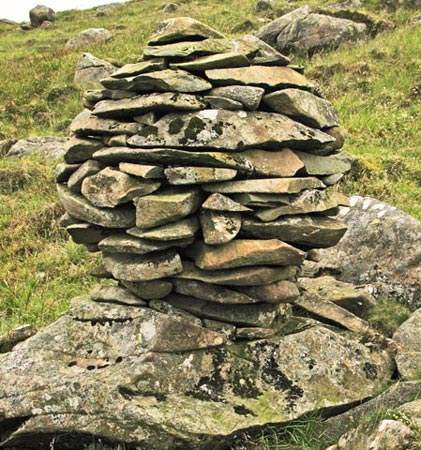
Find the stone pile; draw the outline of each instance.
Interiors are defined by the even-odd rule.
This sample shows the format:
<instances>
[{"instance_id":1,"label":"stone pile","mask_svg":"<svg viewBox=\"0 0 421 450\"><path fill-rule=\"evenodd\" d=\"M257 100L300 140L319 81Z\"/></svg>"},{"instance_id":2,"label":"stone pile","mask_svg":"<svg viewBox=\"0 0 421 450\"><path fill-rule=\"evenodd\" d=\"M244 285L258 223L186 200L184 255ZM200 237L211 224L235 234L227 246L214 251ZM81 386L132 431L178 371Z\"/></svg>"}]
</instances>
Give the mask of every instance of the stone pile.
<instances>
[{"instance_id":1,"label":"stone pile","mask_svg":"<svg viewBox=\"0 0 421 450\"><path fill-rule=\"evenodd\" d=\"M105 270L103 276L118 280L119 286L99 287L92 295L92 300L145 306L187 317L194 323L234 339L251 339L267 337L282 331L290 314L290 306L299 296L295 275L308 250L336 245L347 227L329 216L348 201L333 186L350 167L350 160L337 152L343 143L336 109L321 97L319 89L281 54L255 37L227 39L214 29L189 18L178 18L164 21L151 36L141 62L124 66L102 81L104 89L86 92L83 100L87 108L70 125L73 136L63 164L57 170L58 192L68 214L65 224L74 241L103 254ZM213 342L220 346L226 339L222 335Z\"/></svg>"}]
</instances>

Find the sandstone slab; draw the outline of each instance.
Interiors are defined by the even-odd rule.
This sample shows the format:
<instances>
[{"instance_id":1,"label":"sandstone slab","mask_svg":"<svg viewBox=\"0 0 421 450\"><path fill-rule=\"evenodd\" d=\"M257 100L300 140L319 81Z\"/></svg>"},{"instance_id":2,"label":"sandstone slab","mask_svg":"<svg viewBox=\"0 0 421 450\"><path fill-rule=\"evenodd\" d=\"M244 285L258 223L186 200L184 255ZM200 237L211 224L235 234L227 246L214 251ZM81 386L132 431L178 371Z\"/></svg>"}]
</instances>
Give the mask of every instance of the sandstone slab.
<instances>
[{"instance_id":1,"label":"sandstone slab","mask_svg":"<svg viewBox=\"0 0 421 450\"><path fill-rule=\"evenodd\" d=\"M268 303L290 303L297 299L300 293L297 287L296 283L286 280L283 280L260 286L250 286L246 288L236 288L239 290L260 301Z\"/></svg>"},{"instance_id":2,"label":"sandstone slab","mask_svg":"<svg viewBox=\"0 0 421 450\"><path fill-rule=\"evenodd\" d=\"M233 85L229 86L216 87L210 90L209 93L210 96L215 96L224 97L231 100L239 102L244 106L244 109L251 110L257 110L259 106L264 93L264 89L255 86Z\"/></svg>"},{"instance_id":3,"label":"sandstone slab","mask_svg":"<svg viewBox=\"0 0 421 450\"><path fill-rule=\"evenodd\" d=\"M251 209L246 207L241 204L234 201L230 198L221 194L217 193L213 193L202 203L201 208L213 211L241 212L253 211Z\"/></svg>"},{"instance_id":4,"label":"sandstone slab","mask_svg":"<svg viewBox=\"0 0 421 450\"><path fill-rule=\"evenodd\" d=\"M195 58L194 60L190 61L183 62L177 63L171 63L170 66L172 68L177 68L192 71L202 71L210 69L222 68L229 67L242 67L250 65L250 61L248 59L244 54L236 52L230 52L226 53L223 53Z\"/></svg>"},{"instance_id":5,"label":"sandstone slab","mask_svg":"<svg viewBox=\"0 0 421 450\"><path fill-rule=\"evenodd\" d=\"M240 231L242 222L241 214L234 212L225 212L210 210L202 210L200 214L200 223L205 244L212 245L224 244L233 240L237 236Z\"/></svg>"},{"instance_id":6,"label":"sandstone slab","mask_svg":"<svg viewBox=\"0 0 421 450\"><path fill-rule=\"evenodd\" d=\"M119 171L142 178L147 179L158 179L163 178L164 174L163 167L155 165L147 165L128 163L119 163Z\"/></svg>"},{"instance_id":7,"label":"sandstone slab","mask_svg":"<svg viewBox=\"0 0 421 450\"><path fill-rule=\"evenodd\" d=\"M199 222L195 216L188 216L190 217L156 227L150 228L143 228L135 227L127 230L128 234L144 239L162 241L169 241L193 238L196 233L199 229Z\"/></svg>"},{"instance_id":8,"label":"sandstone slab","mask_svg":"<svg viewBox=\"0 0 421 450\"><path fill-rule=\"evenodd\" d=\"M212 168L200 167L185 166L181 167L171 167L164 170L165 175L168 181L172 185L185 185L198 184L221 181L230 180L234 178L237 174L236 170L224 168Z\"/></svg>"}]
</instances>

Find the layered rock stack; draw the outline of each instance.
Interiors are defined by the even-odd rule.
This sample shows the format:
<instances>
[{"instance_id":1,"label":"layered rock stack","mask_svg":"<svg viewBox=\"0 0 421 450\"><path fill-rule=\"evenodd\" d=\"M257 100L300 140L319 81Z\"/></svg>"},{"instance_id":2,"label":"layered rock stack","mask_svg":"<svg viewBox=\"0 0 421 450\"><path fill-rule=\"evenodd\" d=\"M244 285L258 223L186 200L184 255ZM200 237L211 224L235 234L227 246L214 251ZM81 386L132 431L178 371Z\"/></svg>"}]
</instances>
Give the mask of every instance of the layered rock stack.
<instances>
[{"instance_id":1,"label":"layered rock stack","mask_svg":"<svg viewBox=\"0 0 421 450\"><path fill-rule=\"evenodd\" d=\"M74 241L104 254L105 277L117 279L120 286L99 287L92 294L92 300L144 306L189 318L193 324L224 334L212 341L221 346L227 336L233 339L251 339L267 337L282 331L290 314L289 304L300 296L295 279L298 266L305 260L307 250L335 245L347 228L328 216L340 205L348 204L346 199L333 186L351 166L347 157L337 153L343 142L335 108L320 96L319 89L281 54L255 37L227 39L215 30L188 17L166 20L153 32L140 63L126 65L101 82L105 89L86 92L84 99L87 109L76 118L71 127L73 137L65 157L66 163L59 166L57 176L59 195L67 211L67 229Z\"/></svg>"}]
</instances>

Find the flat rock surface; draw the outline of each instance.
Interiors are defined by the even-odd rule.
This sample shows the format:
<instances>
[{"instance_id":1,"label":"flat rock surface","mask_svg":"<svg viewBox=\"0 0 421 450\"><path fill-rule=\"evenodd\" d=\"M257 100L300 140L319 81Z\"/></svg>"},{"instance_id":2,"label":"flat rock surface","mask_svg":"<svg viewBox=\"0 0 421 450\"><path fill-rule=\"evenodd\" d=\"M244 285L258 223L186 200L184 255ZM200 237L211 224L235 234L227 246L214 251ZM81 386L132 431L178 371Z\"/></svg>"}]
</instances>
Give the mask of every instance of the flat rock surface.
<instances>
[{"instance_id":1,"label":"flat rock surface","mask_svg":"<svg viewBox=\"0 0 421 450\"><path fill-rule=\"evenodd\" d=\"M252 86L236 85L232 85L230 86L224 86L213 88L209 93L210 96L217 96L224 97L231 100L239 102L244 106L244 109L251 110L257 110L259 106L264 93L264 89L259 87Z\"/></svg>"},{"instance_id":2,"label":"flat rock surface","mask_svg":"<svg viewBox=\"0 0 421 450\"><path fill-rule=\"evenodd\" d=\"M117 286L98 286L91 292L90 296L93 301L109 303L116 303L128 305L138 306L147 305L147 302L138 297L125 288Z\"/></svg>"},{"instance_id":3,"label":"flat rock surface","mask_svg":"<svg viewBox=\"0 0 421 450\"><path fill-rule=\"evenodd\" d=\"M234 212L224 212L208 210L202 210L200 214L200 221L204 242L209 245L213 245L224 244L233 240L237 236L240 231L242 222L241 214Z\"/></svg>"},{"instance_id":4,"label":"flat rock surface","mask_svg":"<svg viewBox=\"0 0 421 450\"><path fill-rule=\"evenodd\" d=\"M253 148L260 148L274 150L289 146L300 149L316 148L323 144L334 141L329 135L296 122L280 114L276 113L217 110L203 110L195 113L171 113L166 115L152 126L144 129L128 140L129 145L142 148L157 147L185 147L231 151L238 151Z\"/></svg>"},{"instance_id":5,"label":"flat rock surface","mask_svg":"<svg viewBox=\"0 0 421 450\"><path fill-rule=\"evenodd\" d=\"M237 174L236 170L224 168L212 168L200 167L185 166L181 167L172 167L165 169L165 175L168 181L171 185L183 185L198 184L221 181L230 180L234 178Z\"/></svg>"},{"instance_id":6,"label":"flat rock surface","mask_svg":"<svg viewBox=\"0 0 421 450\"><path fill-rule=\"evenodd\" d=\"M234 201L228 197L218 193L214 193L209 196L206 201L202 203L201 208L210 210L215 211L241 212L252 211L251 209L244 206Z\"/></svg>"},{"instance_id":7,"label":"flat rock surface","mask_svg":"<svg viewBox=\"0 0 421 450\"><path fill-rule=\"evenodd\" d=\"M51 137L47 136L45 137L31 137L19 140L12 145L11 145L6 154L6 157L14 157L18 158L35 154L39 155L47 160L53 160L64 155L67 150L68 138Z\"/></svg>"},{"instance_id":8,"label":"flat rock surface","mask_svg":"<svg viewBox=\"0 0 421 450\"><path fill-rule=\"evenodd\" d=\"M187 239L192 238L199 229L199 222L196 216L188 216L190 217L153 228L143 228L135 227L128 230L128 234L141 238L160 241L169 241L181 239Z\"/></svg>"}]
</instances>

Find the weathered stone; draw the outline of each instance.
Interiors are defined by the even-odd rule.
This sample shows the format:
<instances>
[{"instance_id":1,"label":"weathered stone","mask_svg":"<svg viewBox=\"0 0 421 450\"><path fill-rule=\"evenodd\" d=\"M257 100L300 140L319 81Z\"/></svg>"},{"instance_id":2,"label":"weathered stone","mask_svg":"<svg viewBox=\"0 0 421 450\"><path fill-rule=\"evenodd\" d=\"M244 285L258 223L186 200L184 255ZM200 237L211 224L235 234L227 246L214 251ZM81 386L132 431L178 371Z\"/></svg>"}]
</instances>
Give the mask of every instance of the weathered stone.
<instances>
[{"instance_id":1,"label":"weathered stone","mask_svg":"<svg viewBox=\"0 0 421 450\"><path fill-rule=\"evenodd\" d=\"M265 267L261 266L251 267L244 267L235 269L223 270L202 270L189 261L183 261L183 272L177 275L176 278L187 279L191 279L213 284L233 286L257 286L264 285L281 280L285 280L294 276L296 272L296 267L292 266L280 267Z\"/></svg>"},{"instance_id":2,"label":"weathered stone","mask_svg":"<svg viewBox=\"0 0 421 450\"><path fill-rule=\"evenodd\" d=\"M274 48L256 36L252 35L247 35L243 37L243 39L255 45L259 49L257 54L251 59L252 65L286 66L290 64L290 59L286 56L282 54Z\"/></svg>"},{"instance_id":3,"label":"weathered stone","mask_svg":"<svg viewBox=\"0 0 421 450\"><path fill-rule=\"evenodd\" d=\"M290 177L296 175L298 171L304 167L304 163L295 153L288 149L285 149L277 151L253 150L247 150L241 153L242 156L247 159L254 168L256 174L267 177Z\"/></svg>"},{"instance_id":4,"label":"weathered stone","mask_svg":"<svg viewBox=\"0 0 421 450\"><path fill-rule=\"evenodd\" d=\"M272 110L286 115L309 126L316 128L325 128L339 125L339 118L336 110L331 103L309 92L298 89L285 89L265 95L263 99L264 103Z\"/></svg>"},{"instance_id":5,"label":"weathered stone","mask_svg":"<svg viewBox=\"0 0 421 450\"><path fill-rule=\"evenodd\" d=\"M148 43L150 45L159 45L176 42L187 40L191 41L196 40L200 40L208 38L224 38L224 36L212 28L190 17L179 17L175 18L172 18L162 22L155 28L150 37Z\"/></svg>"},{"instance_id":6,"label":"weathered stone","mask_svg":"<svg viewBox=\"0 0 421 450\"><path fill-rule=\"evenodd\" d=\"M155 111L151 111L142 115L133 117L135 121L144 125L152 125L159 119L158 115Z\"/></svg>"},{"instance_id":7,"label":"weathered stone","mask_svg":"<svg viewBox=\"0 0 421 450\"><path fill-rule=\"evenodd\" d=\"M293 87L298 87L303 89L310 90L314 88L314 84L301 74L288 67L252 66L249 67L207 70L205 73L209 80L214 84L223 86L236 84L257 86L269 90Z\"/></svg>"},{"instance_id":8,"label":"weathered stone","mask_svg":"<svg viewBox=\"0 0 421 450\"><path fill-rule=\"evenodd\" d=\"M98 208L92 205L82 196L71 192L68 188L63 185L57 185L57 188L60 199L68 213L79 220L108 228L127 228L135 225L135 211L134 207L124 206L118 208L108 209Z\"/></svg>"},{"instance_id":9,"label":"weathered stone","mask_svg":"<svg viewBox=\"0 0 421 450\"><path fill-rule=\"evenodd\" d=\"M82 187L82 193L94 206L111 208L121 204L126 203L137 197L146 195L157 190L162 183L152 180L141 180L126 174L110 167L107 167L96 174L83 180Z\"/></svg>"},{"instance_id":10,"label":"weathered stone","mask_svg":"<svg viewBox=\"0 0 421 450\"><path fill-rule=\"evenodd\" d=\"M167 112L181 110L191 111L203 109L206 104L196 96L188 94L172 93L155 93L138 96L127 99L115 100L104 100L96 104L93 113L99 117L112 118L129 118L150 111L158 111Z\"/></svg>"},{"instance_id":11,"label":"weathered stone","mask_svg":"<svg viewBox=\"0 0 421 450\"><path fill-rule=\"evenodd\" d=\"M213 270L260 265L298 265L304 260L305 253L277 239L265 240L237 239L222 246L209 246L199 241L194 248L188 249L194 258L196 265L203 270Z\"/></svg>"},{"instance_id":12,"label":"weathered stone","mask_svg":"<svg viewBox=\"0 0 421 450\"><path fill-rule=\"evenodd\" d=\"M317 213L327 211L335 208L341 205L348 205L349 203L348 199L344 195L337 192L332 189L327 189L323 191L315 190L307 190L295 196L291 197L289 202L285 205L269 209L264 209L255 212L255 216L261 220L267 222L275 220L281 216L300 214Z\"/></svg>"},{"instance_id":13,"label":"weathered stone","mask_svg":"<svg viewBox=\"0 0 421 450\"><path fill-rule=\"evenodd\" d=\"M234 111L241 110L243 109L243 105L240 102L223 97L213 96L205 96L204 99L207 103L210 109L222 109Z\"/></svg>"},{"instance_id":14,"label":"weathered stone","mask_svg":"<svg viewBox=\"0 0 421 450\"><path fill-rule=\"evenodd\" d=\"M160 91L167 92L177 92L192 93L205 91L211 88L211 84L204 79L197 76L193 75L186 71L178 69L174 70L167 69L159 71L140 74L129 78L107 78L101 81L104 87L111 89L119 89L140 92Z\"/></svg>"},{"instance_id":15,"label":"weathered stone","mask_svg":"<svg viewBox=\"0 0 421 450\"><path fill-rule=\"evenodd\" d=\"M112 147L116 146L125 147L127 144L127 136L125 135L117 135L115 136L106 136L102 138L103 143L107 146Z\"/></svg>"},{"instance_id":16,"label":"weathered stone","mask_svg":"<svg viewBox=\"0 0 421 450\"><path fill-rule=\"evenodd\" d=\"M174 247L184 247L192 243L192 239L187 239L167 241L156 241L142 239L122 233L122 234L113 235L105 238L98 243L98 248L105 253L110 254L120 253L137 254L144 255L152 252L159 251Z\"/></svg>"},{"instance_id":17,"label":"weathered stone","mask_svg":"<svg viewBox=\"0 0 421 450\"><path fill-rule=\"evenodd\" d=\"M249 340L266 339L273 337L276 333L276 331L272 329L268 328L254 327L246 327L244 328L237 328L235 334L234 338L237 340L241 340L245 339Z\"/></svg>"},{"instance_id":18,"label":"weathered stone","mask_svg":"<svg viewBox=\"0 0 421 450\"><path fill-rule=\"evenodd\" d=\"M72 164L76 163L80 163L90 159L95 152L101 149L103 145L101 141L96 139L87 139L89 138L81 139L76 137L72 137L68 142L68 146L65 155L64 153L64 158L66 162Z\"/></svg>"},{"instance_id":19,"label":"weathered stone","mask_svg":"<svg viewBox=\"0 0 421 450\"><path fill-rule=\"evenodd\" d=\"M250 304L259 302L259 300L248 295L228 288L194 280L182 279L173 279L174 290L179 294L195 297L195 298L217 303L226 304Z\"/></svg>"},{"instance_id":20,"label":"weathered stone","mask_svg":"<svg viewBox=\"0 0 421 450\"><path fill-rule=\"evenodd\" d=\"M157 299L165 297L172 291L173 287L172 283L167 280L163 279L146 281L137 282L133 282L121 280L121 284L127 289L134 294L140 298L147 300Z\"/></svg>"},{"instance_id":21,"label":"weathered stone","mask_svg":"<svg viewBox=\"0 0 421 450\"><path fill-rule=\"evenodd\" d=\"M192 61L183 62L179 63L171 63L170 66L172 68L177 68L187 70L196 71L194 70L202 71L210 69L230 67L242 67L250 65L248 58L244 54L235 52L231 52L229 53L225 53L219 54L200 57L196 58Z\"/></svg>"},{"instance_id":22,"label":"weathered stone","mask_svg":"<svg viewBox=\"0 0 421 450\"><path fill-rule=\"evenodd\" d=\"M104 261L105 267L115 278L126 281L149 281L168 277L182 272L183 268L180 257L175 251L169 251L155 254L143 256L137 255L113 254L104 256Z\"/></svg>"},{"instance_id":23,"label":"weathered stone","mask_svg":"<svg viewBox=\"0 0 421 450\"><path fill-rule=\"evenodd\" d=\"M194 297L176 294L171 294L164 300L173 306L180 308L200 317L203 317L211 319L245 326L269 328L274 321L278 313L278 305L271 305L262 303L248 304L223 304L207 301Z\"/></svg>"},{"instance_id":24,"label":"weathered stone","mask_svg":"<svg viewBox=\"0 0 421 450\"><path fill-rule=\"evenodd\" d=\"M411 316L411 317L400 326L393 335L393 339L399 347L395 358L400 375L407 380L415 380L420 379L421 373L421 356L420 352L421 332L421 309L417 309Z\"/></svg>"},{"instance_id":25,"label":"weathered stone","mask_svg":"<svg viewBox=\"0 0 421 450\"><path fill-rule=\"evenodd\" d=\"M81 222L83 223L75 223L71 224L66 227L66 231L71 235L73 241L78 244L97 244L105 238L109 236L114 231L109 229L108 229L91 224Z\"/></svg>"},{"instance_id":26,"label":"weathered stone","mask_svg":"<svg viewBox=\"0 0 421 450\"><path fill-rule=\"evenodd\" d=\"M176 190L169 189L162 190L158 193L139 198L135 201L136 209L136 226L140 228L151 228L181 219L195 212L200 205L202 195L200 191L196 189L191 189L182 191Z\"/></svg>"},{"instance_id":27,"label":"weathered stone","mask_svg":"<svg viewBox=\"0 0 421 450\"><path fill-rule=\"evenodd\" d=\"M305 172L309 175L328 175L344 173L348 172L351 168L352 159L349 155L343 154L328 156L319 156L304 152L295 151L296 156L305 164Z\"/></svg>"},{"instance_id":28,"label":"weathered stone","mask_svg":"<svg viewBox=\"0 0 421 450\"><path fill-rule=\"evenodd\" d=\"M59 218L58 223L58 225L65 228L71 225L78 224L82 224L83 222L73 217L69 214L66 212Z\"/></svg>"},{"instance_id":29,"label":"weathered stone","mask_svg":"<svg viewBox=\"0 0 421 450\"><path fill-rule=\"evenodd\" d=\"M317 149L315 149L314 154L322 155L326 155L331 153L342 148L345 142L346 132L343 128L339 127L330 127L332 128L327 128L322 131L331 136L334 140L333 142L329 143L323 145Z\"/></svg>"},{"instance_id":30,"label":"weathered stone","mask_svg":"<svg viewBox=\"0 0 421 450\"><path fill-rule=\"evenodd\" d=\"M320 248L330 247L337 244L348 228L340 221L326 217L314 215L302 215L300 216L288 216L272 222L264 222L251 218L244 218L242 229L249 235L255 238L264 239L270 239L274 238L281 239L286 242L304 246Z\"/></svg>"},{"instance_id":31,"label":"weathered stone","mask_svg":"<svg viewBox=\"0 0 421 450\"><path fill-rule=\"evenodd\" d=\"M193 42L189 41L185 42L179 42L165 45L155 46L150 46L146 47L143 53L145 58L159 58L163 57L176 58L185 58L197 56L233 53L241 54L245 57L253 55L257 52L257 48L252 44L241 39L207 39L205 40L197 41Z\"/></svg>"},{"instance_id":32,"label":"weathered stone","mask_svg":"<svg viewBox=\"0 0 421 450\"><path fill-rule=\"evenodd\" d=\"M398 408L399 411L404 414L410 417L411 421L411 425L415 424L418 428L419 427L421 426L421 398L420 400L419 398L415 400L404 404Z\"/></svg>"},{"instance_id":33,"label":"weathered stone","mask_svg":"<svg viewBox=\"0 0 421 450\"><path fill-rule=\"evenodd\" d=\"M161 241L170 241L182 239L188 239L193 238L196 233L199 229L199 222L195 216L189 216L187 218L156 227L147 229L136 227L127 230L128 234L145 239Z\"/></svg>"},{"instance_id":34,"label":"weathered stone","mask_svg":"<svg viewBox=\"0 0 421 450\"><path fill-rule=\"evenodd\" d=\"M37 136L19 140L11 146L5 156L10 157L19 158L31 155L36 154L49 161L56 159L64 155L67 149L68 138L50 137L49 136L41 137Z\"/></svg>"},{"instance_id":35,"label":"weathered stone","mask_svg":"<svg viewBox=\"0 0 421 450\"><path fill-rule=\"evenodd\" d=\"M320 178L325 185L328 186L332 186L336 184L343 178L344 174L342 173L338 174L334 174L325 176L321 176Z\"/></svg>"},{"instance_id":36,"label":"weathered stone","mask_svg":"<svg viewBox=\"0 0 421 450\"><path fill-rule=\"evenodd\" d=\"M203 322L203 326L210 329L221 333L227 337L227 338L231 338L234 333L235 333L236 329L235 325L224 322L212 320L210 319L203 319L202 322Z\"/></svg>"},{"instance_id":37,"label":"weathered stone","mask_svg":"<svg viewBox=\"0 0 421 450\"><path fill-rule=\"evenodd\" d=\"M344 221L348 228L347 232L338 244L332 249L322 251L322 259L315 270L328 274L332 271L340 280L357 284L370 283L375 287L375 296L381 298L392 298L407 305L413 310L421 306L421 249L419 244L421 240L421 225L418 220L387 204L371 198L354 196L350 198L351 208L341 208L338 219Z\"/></svg>"},{"instance_id":38,"label":"weathered stone","mask_svg":"<svg viewBox=\"0 0 421 450\"><path fill-rule=\"evenodd\" d=\"M132 64L127 64L112 73L111 76L114 78L123 78L132 77L143 73L152 72L165 69L165 63L164 59L153 59L155 60L143 61Z\"/></svg>"},{"instance_id":39,"label":"weathered stone","mask_svg":"<svg viewBox=\"0 0 421 450\"><path fill-rule=\"evenodd\" d=\"M138 94L135 92L131 92L122 90L104 89L94 89L92 90L88 90L84 92L82 100L83 100L83 105L87 108L92 110L95 104L102 100L112 99L117 100L134 97Z\"/></svg>"},{"instance_id":40,"label":"weathered stone","mask_svg":"<svg viewBox=\"0 0 421 450\"><path fill-rule=\"evenodd\" d=\"M240 102L246 110L257 110L259 106L264 93L264 89L258 87L252 86L234 85L229 86L225 86L214 88L209 92L209 96L215 96L224 97L234 101Z\"/></svg>"},{"instance_id":41,"label":"weathered stone","mask_svg":"<svg viewBox=\"0 0 421 450\"><path fill-rule=\"evenodd\" d=\"M10 149L17 141L17 139L3 139L5 140L0 140L0 157L1 157L5 156Z\"/></svg>"},{"instance_id":42,"label":"weathered stone","mask_svg":"<svg viewBox=\"0 0 421 450\"><path fill-rule=\"evenodd\" d=\"M32 27L38 27L45 21L49 21L51 22L56 20L56 15L55 11L51 8L43 5L38 5L29 11L30 22Z\"/></svg>"},{"instance_id":43,"label":"weathered stone","mask_svg":"<svg viewBox=\"0 0 421 450\"><path fill-rule=\"evenodd\" d=\"M125 173L146 179L160 179L164 177L164 171L162 166L152 165L147 165L128 163L119 163L119 170Z\"/></svg>"},{"instance_id":44,"label":"weathered stone","mask_svg":"<svg viewBox=\"0 0 421 450\"><path fill-rule=\"evenodd\" d=\"M21 325L14 328L8 331L7 333L0 335L0 353L4 353L9 351L17 344L24 341L30 337L36 334L38 330L36 327L30 324L24 324L26 325Z\"/></svg>"},{"instance_id":45,"label":"weathered stone","mask_svg":"<svg viewBox=\"0 0 421 450\"><path fill-rule=\"evenodd\" d=\"M111 164L118 163L122 161L134 163L149 162L164 164L194 164L200 166L208 166L220 168L223 167L242 170L248 172L252 171L251 163L242 157L240 153L227 154L222 152L197 152L188 150L168 149L143 149L117 147L113 148L105 148L96 152L94 158L102 162Z\"/></svg>"},{"instance_id":46,"label":"weathered stone","mask_svg":"<svg viewBox=\"0 0 421 450\"><path fill-rule=\"evenodd\" d=\"M175 12L179 7L180 6L176 3L168 3L167 6L166 4L162 10L162 12L165 14L171 14Z\"/></svg>"},{"instance_id":47,"label":"weathered stone","mask_svg":"<svg viewBox=\"0 0 421 450\"><path fill-rule=\"evenodd\" d=\"M55 169L55 179L56 183L62 183L67 182L67 181L72 174L73 173L82 165L80 164L76 164L58 163Z\"/></svg>"},{"instance_id":48,"label":"weathered stone","mask_svg":"<svg viewBox=\"0 0 421 450\"><path fill-rule=\"evenodd\" d=\"M118 303L127 305L140 306L144 306L148 303L138 297L126 289L122 287L116 286L98 286L91 292L90 296L92 300L97 302L114 303Z\"/></svg>"},{"instance_id":49,"label":"weathered stone","mask_svg":"<svg viewBox=\"0 0 421 450\"><path fill-rule=\"evenodd\" d=\"M297 299L300 294L296 284L287 280L283 280L260 286L250 286L246 288L236 288L242 292L246 293L250 296L259 300L260 301L268 303L290 303Z\"/></svg>"},{"instance_id":50,"label":"weathered stone","mask_svg":"<svg viewBox=\"0 0 421 450\"><path fill-rule=\"evenodd\" d=\"M83 180L86 178L95 174L103 169L103 165L97 161L93 160L88 160L81 165L76 171L72 173L68 180L67 185L70 190L76 193L80 193Z\"/></svg>"},{"instance_id":51,"label":"weathered stone","mask_svg":"<svg viewBox=\"0 0 421 450\"><path fill-rule=\"evenodd\" d=\"M267 207L265 208L274 207L278 207L281 205L288 205L291 201L291 196L288 194L269 194L247 193L242 193L238 194L233 194L232 197L234 200L243 205L248 205L252 207Z\"/></svg>"},{"instance_id":52,"label":"weathered stone","mask_svg":"<svg viewBox=\"0 0 421 450\"><path fill-rule=\"evenodd\" d=\"M103 28L91 28L83 31L79 33L67 41L65 45L65 50L74 50L78 48L89 48L92 44L103 43L110 41L112 37L111 33L107 29Z\"/></svg>"},{"instance_id":53,"label":"weathered stone","mask_svg":"<svg viewBox=\"0 0 421 450\"><path fill-rule=\"evenodd\" d=\"M256 12L260 12L272 9L274 8L274 4L273 0L258 0L258 1L255 8L256 10Z\"/></svg>"},{"instance_id":54,"label":"weathered stone","mask_svg":"<svg viewBox=\"0 0 421 450\"><path fill-rule=\"evenodd\" d=\"M218 193L214 193L209 196L206 201L202 203L201 208L214 211L241 212L252 211L251 209L244 206L234 201L230 198Z\"/></svg>"},{"instance_id":55,"label":"weathered stone","mask_svg":"<svg viewBox=\"0 0 421 450\"><path fill-rule=\"evenodd\" d=\"M167 147L182 148L189 146L196 148L236 151L257 148L276 150L289 146L300 149L313 148L332 141L331 137L320 131L312 129L277 113L216 110L203 110L198 112L188 113L171 113L166 115L150 127L144 129L128 140L129 144L134 147Z\"/></svg>"},{"instance_id":56,"label":"weathered stone","mask_svg":"<svg viewBox=\"0 0 421 450\"><path fill-rule=\"evenodd\" d=\"M77 63L74 78L76 84L85 89L99 87L100 85L99 81L109 76L115 71L116 67L107 61L100 59L89 53L83 53L80 57Z\"/></svg>"},{"instance_id":57,"label":"weathered stone","mask_svg":"<svg viewBox=\"0 0 421 450\"><path fill-rule=\"evenodd\" d=\"M139 128L139 124L134 122L121 122L109 119L102 119L92 114L90 110L87 109L83 111L74 119L69 128L70 132L79 137L100 136L98 137L106 136L129 135L135 134Z\"/></svg>"},{"instance_id":58,"label":"weathered stone","mask_svg":"<svg viewBox=\"0 0 421 450\"><path fill-rule=\"evenodd\" d=\"M182 317L189 320L189 322L201 327L203 325L202 320L198 317L183 310L179 308L174 307L168 303L162 300L151 300L149 303L149 307L161 313L169 315L173 317ZM217 329L213 331L218 331Z\"/></svg>"},{"instance_id":59,"label":"weathered stone","mask_svg":"<svg viewBox=\"0 0 421 450\"><path fill-rule=\"evenodd\" d=\"M369 289L364 286L356 286L350 283L342 282L331 276L323 276L316 278L300 278L299 283L302 288L311 295L315 295L334 303L348 310L359 317L366 318L370 309L375 306L377 302L371 294Z\"/></svg>"},{"instance_id":60,"label":"weathered stone","mask_svg":"<svg viewBox=\"0 0 421 450\"><path fill-rule=\"evenodd\" d=\"M237 175L237 171L232 169L220 168L193 167L189 166L184 166L182 167L171 167L164 170L165 175L168 181L172 185L182 185L199 184L233 179Z\"/></svg>"},{"instance_id":61,"label":"weathered stone","mask_svg":"<svg viewBox=\"0 0 421 450\"><path fill-rule=\"evenodd\" d=\"M321 181L314 177L308 177L304 178L278 178L256 179L239 180L208 184L201 187L207 192L232 193L242 193L246 192L259 193L278 193L280 194L297 193L301 191L306 190L325 187Z\"/></svg>"},{"instance_id":62,"label":"weathered stone","mask_svg":"<svg viewBox=\"0 0 421 450\"><path fill-rule=\"evenodd\" d=\"M208 210L202 210L200 214L200 221L204 242L209 245L213 245L224 244L233 240L237 236L240 231L242 222L241 214L237 212L231 212Z\"/></svg>"}]
</instances>

